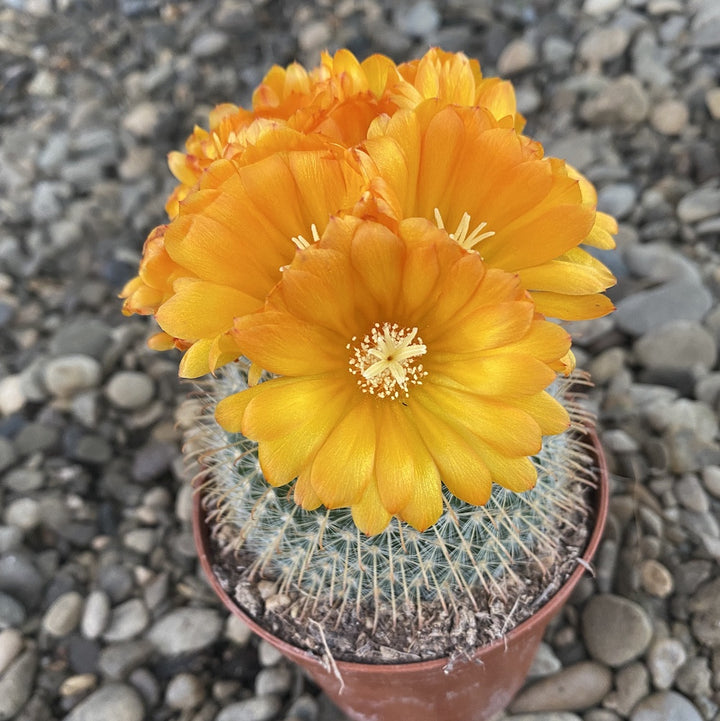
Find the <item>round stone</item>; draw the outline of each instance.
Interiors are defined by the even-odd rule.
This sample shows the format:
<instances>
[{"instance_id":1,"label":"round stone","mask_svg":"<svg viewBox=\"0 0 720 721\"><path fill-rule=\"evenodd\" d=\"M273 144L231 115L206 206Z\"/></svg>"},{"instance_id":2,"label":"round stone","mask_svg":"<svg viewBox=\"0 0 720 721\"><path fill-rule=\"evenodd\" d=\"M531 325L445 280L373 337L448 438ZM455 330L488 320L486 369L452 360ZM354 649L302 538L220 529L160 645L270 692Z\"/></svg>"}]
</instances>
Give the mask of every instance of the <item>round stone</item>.
<instances>
[{"instance_id":1,"label":"round stone","mask_svg":"<svg viewBox=\"0 0 720 721\"><path fill-rule=\"evenodd\" d=\"M269 643L263 639L260 643L258 649L258 659L262 667L271 667L276 665L281 661L283 657L281 652Z\"/></svg>"},{"instance_id":2,"label":"round stone","mask_svg":"<svg viewBox=\"0 0 720 721\"><path fill-rule=\"evenodd\" d=\"M707 370L713 367L717 358L717 348L714 338L699 323L685 320L677 320L650 330L634 344L633 350L637 360L644 367L650 369L692 369L697 367Z\"/></svg>"},{"instance_id":3,"label":"round stone","mask_svg":"<svg viewBox=\"0 0 720 721\"><path fill-rule=\"evenodd\" d=\"M36 527L40 523L41 519L40 504L34 499L25 497L16 499L7 506L4 516L4 520L8 525L17 527L24 531L29 531Z\"/></svg>"},{"instance_id":4,"label":"round stone","mask_svg":"<svg viewBox=\"0 0 720 721\"><path fill-rule=\"evenodd\" d=\"M0 631L0 677L11 663L18 655L22 651L24 643L23 636L17 629L12 628L8 628Z\"/></svg>"},{"instance_id":5,"label":"round stone","mask_svg":"<svg viewBox=\"0 0 720 721\"><path fill-rule=\"evenodd\" d=\"M638 703L630 717L630 721L702 721L702 716L692 703L683 696L675 692L662 691L647 697Z\"/></svg>"},{"instance_id":6,"label":"round stone","mask_svg":"<svg viewBox=\"0 0 720 721\"><path fill-rule=\"evenodd\" d=\"M510 42L503 50L498 59L497 66L500 75L511 75L526 70L535 64L537 60L537 55L535 49L531 44L524 40L519 39Z\"/></svg>"},{"instance_id":7,"label":"round stone","mask_svg":"<svg viewBox=\"0 0 720 721\"><path fill-rule=\"evenodd\" d=\"M58 637L62 637L67 635L76 629L81 617L83 605L83 597L77 592L73 591L69 591L58 597L51 605L46 612L42 620L43 629L49 634Z\"/></svg>"},{"instance_id":8,"label":"round stone","mask_svg":"<svg viewBox=\"0 0 720 721\"><path fill-rule=\"evenodd\" d=\"M25 610L21 604L14 598L7 594L0 592L0 629L18 627L22 626L26 619L27 615Z\"/></svg>"},{"instance_id":9,"label":"round stone","mask_svg":"<svg viewBox=\"0 0 720 721\"><path fill-rule=\"evenodd\" d=\"M143 601L139 599L130 599L113 609L109 625L103 634L103 640L114 642L130 640L144 631L150 620L149 614Z\"/></svg>"},{"instance_id":10,"label":"round stone","mask_svg":"<svg viewBox=\"0 0 720 721\"><path fill-rule=\"evenodd\" d=\"M510 709L513 714L548 711L580 711L599 703L611 689L613 684L612 672L602 664L590 661L581 661L554 674L537 681L522 691L511 704Z\"/></svg>"},{"instance_id":11,"label":"round stone","mask_svg":"<svg viewBox=\"0 0 720 721\"><path fill-rule=\"evenodd\" d=\"M126 410L132 410L140 408L146 405L152 400L154 393L154 384L151 378L143 373L131 371L120 371L112 376L106 387L107 398L117 407Z\"/></svg>"},{"instance_id":12,"label":"round stone","mask_svg":"<svg viewBox=\"0 0 720 721\"><path fill-rule=\"evenodd\" d=\"M225 626L225 636L236 644L242 647L246 646L252 637L252 629L240 618L232 613L227 619Z\"/></svg>"},{"instance_id":13,"label":"round stone","mask_svg":"<svg viewBox=\"0 0 720 721\"><path fill-rule=\"evenodd\" d=\"M100 364L97 360L89 356L78 354L71 354L52 359L46 365L44 371L44 381L48 390L53 396L63 398L71 397L75 393L95 387L100 381L102 373Z\"/></svg>"},{"instance_id":14,"label":"round stone","mask_svg":"<svg viewBox=\"0 0 720 721\"><path fill-rule=\"evenodd\" d=\"M610 594L603 594L590 598L582 614L582 629L587 649L592 657L612 667L619 667L643 654L651 640L653 631L650 619L642 607L626 598Z\"/></svg>"},{"instance_id":15,"label":"round stone","mask_svg":"<svg viewBox=\"0 0 720 721\"><path fill-rule=\"evenodd\" d=\"M166 689L165 700L169 707L182 710L195 708L204 700L205 694L204 688L202 682L195 675L188 673L181 673L171 679Z\"/></svg>"},{"instance_id":16,"label":"round stone","mask_svg":"<svg viewBox=\"0 0 720 721\"><path fill-rule=\"evenodd\" d=\"M215 721L268 721L274 717L279 711L281 707L281 703L278 697L274 696L262 696L247 699L227 705L216 717Z\"/></svg>"},{"instance_id":17,"label":"round stone","mask_svg":"<svg viewBox=\"0 0 720 721\"><path fill-rule=\"evenodd\" d=\"M672 574L665 566L655 559L648 559L643 562L640 571L640 578L643 588L651 595L660 598L665 598L672 593L674 586Z\"/></svg>"},{"instance_id":18,"label":"round stone","mask_svg":"<svg viewBox=\"0 0 720 721\"><path fill-rule=\"evenodd\" d=\"M672 638L662 638L653 642L648 651L647 658L647 664L652 677L654 686L660 690L667 690L673 685L678 671L688 657L684 646L679 640Z\"/></svg>"},{"instance_id":19,"label":"round stone","mask_svg":"<svg viewBox=\"0 0 720 721\"><path fill-rule=\"evenodd\" d=\"M98 721L98 719L111 719L115 721L143 721L145 714L143 705L139 694L130 686L118 683L110 683L103 686L82 701L65 717L63 721Z\"/></svg>"},{"instance_id":20,"label":"round stone","mask_svg":"<svg viewBox=\"0 0 720 721\"><path fill-rule=\"evenodd\" d=\"M29 699L32 692L38 663L37 655L34 649L28 649L13 661L10 664L0 678L0 719L13 719Z\"/></svg>"},{"instance_id":21,"label":"round stone","mask_svg":"<svg viewBox=\"0 0 720 721\"><path fill-rule=\"evenodd\" d=\"M155 623L146 636L161 654L172 656L199 650L215 642L221 633L222 627L222 621L218 613L214 610L198 608L181 608L170 612Z\"/></svg>"},{"instance_id":22,"label":"round stone","mask_svg":"<svg viewBox=\"0 0 720 721\"><path fill-rule=\"evenodd\" d=\"M687 106L682 101L670 99L662 102L655 106L650 117L650 121L652 125L656 130L664 135L672 136L678 135L684 130L688 123L689 117L689 112Z\"/></svg>"},{"instance_id":23,"label":"round stone","mask_svg":"<svg viewBox=\"0 0 720 721\"><path fill-rule=\"evenodd\" d=\"M256 695L261 696L269 694L274 694L283 695L289 691L293 680L293 675L289 668L285 666L277 666L275 667L262 669L255 678L255 691Z\"/></svg>"}]
</instances>

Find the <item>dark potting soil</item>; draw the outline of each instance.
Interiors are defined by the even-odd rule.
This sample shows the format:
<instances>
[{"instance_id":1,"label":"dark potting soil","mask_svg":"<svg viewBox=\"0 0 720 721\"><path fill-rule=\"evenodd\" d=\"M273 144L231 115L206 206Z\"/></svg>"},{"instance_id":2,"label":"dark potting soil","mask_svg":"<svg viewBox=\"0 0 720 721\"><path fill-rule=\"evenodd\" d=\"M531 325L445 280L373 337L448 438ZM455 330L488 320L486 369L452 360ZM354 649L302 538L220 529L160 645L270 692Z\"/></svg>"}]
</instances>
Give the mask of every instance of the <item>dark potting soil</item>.
<instances>
[{"instance_id":1,"label":"dark potting soil","mask_svg":"<svg viewBox=\"0 0 720 721\"><path fill-rule=\"evenodd\" d=\"M529 561L517 570L518 579L506 579L504 596L490 595L481 587L473 589L473 595L460 594L455 598L422 602L420 619L416 605L381 603L343 604L341 600L331 605L294 589L277 594L272 576L251 572L253 558L243 551L237 552L231 546L221 528L209 528L211 566L223 589L257 623L291 645L307 650L320 658L365 663L401 663L449 657L450 662L469 657L477 648L502 638L515 627L540 609L562 586L578 565L595 521L594 517L584 518L579 513L576 522L565 525L562 540L565 554L546 568Z\"/></svg>"}]
</instances>

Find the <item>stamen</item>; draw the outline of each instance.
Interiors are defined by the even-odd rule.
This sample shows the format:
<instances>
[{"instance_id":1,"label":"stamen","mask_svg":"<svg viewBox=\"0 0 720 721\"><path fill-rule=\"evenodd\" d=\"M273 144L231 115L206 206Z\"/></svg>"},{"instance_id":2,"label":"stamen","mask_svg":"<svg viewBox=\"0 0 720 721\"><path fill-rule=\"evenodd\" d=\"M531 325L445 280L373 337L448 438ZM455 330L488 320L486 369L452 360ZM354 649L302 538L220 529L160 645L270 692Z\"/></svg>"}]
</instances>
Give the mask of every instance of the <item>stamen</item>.
<instances>
[{"instance_id":1,"label":"stamen","mask_svg":"<svg viewBox=\"0 0 720 721\"><path fill-rule=\"evenodd\" d=\"M490 231L482 232L487 225L487 222L483 222L478 225L468 234L471 218L469 214L465 211L454 233L448 233L449 237L454 240L465 249L469 251L474 249L474 246L486 239L495 235L495 231ZM445 229L444 223L442 217L438 208L434 208L434 212L436 223L439 229Z\"/></svg>"},{"instance_id":2,"label":"stamen","mask_svg":"<svg viewBox=\"0 0 720 721\"><path fill-rule=\"evenodd\" d=\"M356 346L357 336L353 337L346 347L355 354L349 360L349 372L358 376L357 384L363 392L382 398L398 399L401 393L408 398L408 384L420 385L427 373L416 359L426 353L427 349L421 338L417 337L418 328L401 328L398 324L376 323L368 334Z\"/></svg>"},{"instance_id":3,"label":"stamen","mask_svg":"<svg viewBox=\"0 0 720 721\"><path fill-rule=\"evenodd\" d=\"M292 242L296 245L298 249L303 250L310 247L311 243L306 240L303 235L299 235L291 238ZM313 222L311 225L312 241L317 243L320 239L320 236L316 226Z\"/></svg>"}]
</instances>

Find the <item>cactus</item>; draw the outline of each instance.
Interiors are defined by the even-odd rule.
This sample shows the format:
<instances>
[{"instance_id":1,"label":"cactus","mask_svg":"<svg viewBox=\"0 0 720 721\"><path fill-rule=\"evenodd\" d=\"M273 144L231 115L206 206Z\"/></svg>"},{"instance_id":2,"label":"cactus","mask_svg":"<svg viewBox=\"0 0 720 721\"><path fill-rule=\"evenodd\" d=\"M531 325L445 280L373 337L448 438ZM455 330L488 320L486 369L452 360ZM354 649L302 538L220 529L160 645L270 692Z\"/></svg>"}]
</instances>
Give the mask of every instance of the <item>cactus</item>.
<instances>
[{"instance_id":1,"label":"cactus","mask_svg":"<svg viewBox=\"0 0 720 721\"><path fill-rule=\"evenodd\" d=\"M345 611L370 613L375 627L381 614L388 613L394 626L400 616L409 617L421 629L430 603L457 610L458 599L465 598L475 613L482 613L478 589L486 600L501 599L508 606L508 597L516 597L533 574L541 576L560 561L575 563L567 538L584 527L583 520L588 513L584 489L593 483L591 457L581 439L590 417L576 397L569 393L570 384L585 381L581 375L556 383L549 391L564 399L574 427L563 435L544 438L543 448L533 460L539 470L536 488L519 495L496 485L487 506L475 507L445 493L445 512L436 525L421 533L394 518L384 532L367 538L355 527L349 509L305 511L293 502L291 486L273 488L265 482L257 458L256 444L240 435L226 432L213 419L215 400L247 388L247 373L239 363L232 363L204 384L199 423L193 423L187 435L187 453L201 461L198 479L212 521L233 551L244 556L247 578L273 580L277 595L300 591L293 613L301 623L319 615L340 623ZM577 556L582 549L582 538L577 539Z\"/></svg>"}]
</instances>

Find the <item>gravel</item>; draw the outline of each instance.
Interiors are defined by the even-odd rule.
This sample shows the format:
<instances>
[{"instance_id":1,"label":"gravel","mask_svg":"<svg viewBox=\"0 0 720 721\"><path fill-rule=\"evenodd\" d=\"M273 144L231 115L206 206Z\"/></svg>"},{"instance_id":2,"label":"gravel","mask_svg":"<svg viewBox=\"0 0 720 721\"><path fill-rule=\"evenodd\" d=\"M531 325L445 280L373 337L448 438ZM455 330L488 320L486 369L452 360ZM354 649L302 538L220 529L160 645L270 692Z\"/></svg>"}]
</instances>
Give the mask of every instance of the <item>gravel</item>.
<instances>
[{"instance_id":1,"label":"gravel","mask_svg":"<svg viewBox=\"0 0 720 721\"><path fill-rule=\"evenodd\" d=\"M720 716L720 453L717 416L720 409L720 125L720 14L716 0L589 0L502 2L498 0L351 0L342 3L265 0L201 0L197 2L9 0L0 9L0 428L0 720L49 721L172 719L187 721L342 721L343 717L303 675L222 608L199 573L189 529L192 497L180 450L188 387L176 378L177 354L158 354L145 347L151 324L140 318L122 318L117 293L134 273L146 232L163 221L163 203L173 184L165 159L219 101L248 105L252 88L274 62L316 64L321 50L345 44L361 56L381 51L403 61L435 43L478 57L486 74L513 78L530 133L588 175L598 188L600 207L619 218L618 253L601 255L619 278L610 294L619 311L601 322L569 324L584 365L594 372L587 407L597 414L614 488L608 528L595 563L565 611L550 625L527 685L515 701L514 721L716 721Z\"/></svg>"}]
</instances>

